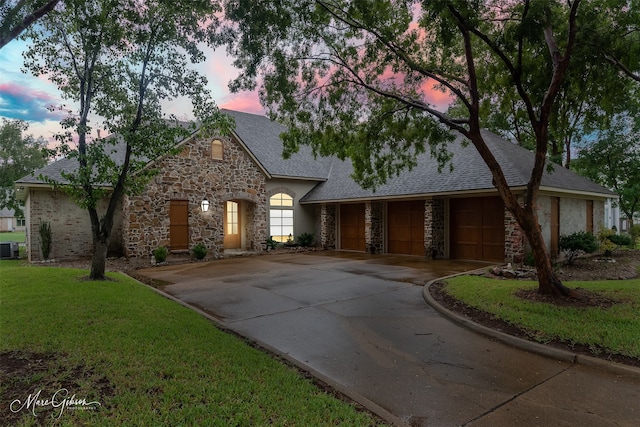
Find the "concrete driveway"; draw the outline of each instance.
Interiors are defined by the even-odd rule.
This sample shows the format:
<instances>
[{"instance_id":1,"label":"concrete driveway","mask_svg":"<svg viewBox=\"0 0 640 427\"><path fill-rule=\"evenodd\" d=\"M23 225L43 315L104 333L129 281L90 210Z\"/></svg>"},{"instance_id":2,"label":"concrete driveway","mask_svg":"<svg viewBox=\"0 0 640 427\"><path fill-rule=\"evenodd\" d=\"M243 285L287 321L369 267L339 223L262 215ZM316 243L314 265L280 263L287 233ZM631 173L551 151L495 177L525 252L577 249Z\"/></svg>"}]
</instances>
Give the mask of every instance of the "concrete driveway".
<instances>
[{"instance_id":1,"label":"concrete driveway","mask_svg":"<svg viewBox=\"0 0 640 427\"><path fill-rule=\"evenodd\" d=\"M238 258L212 262L147 269L138 273L170 283L163 290L184 302L207 312L227 328L281 354L389 420L397 424L440 426L466 425L491 426L527 425L636 426L640 417L640 379L550 359L514 348L459 327L426 305L422 297L422 285L432 279L480 267L484 264L425 260L421 258L324 252Z\"/></svg>"}]
</instances>

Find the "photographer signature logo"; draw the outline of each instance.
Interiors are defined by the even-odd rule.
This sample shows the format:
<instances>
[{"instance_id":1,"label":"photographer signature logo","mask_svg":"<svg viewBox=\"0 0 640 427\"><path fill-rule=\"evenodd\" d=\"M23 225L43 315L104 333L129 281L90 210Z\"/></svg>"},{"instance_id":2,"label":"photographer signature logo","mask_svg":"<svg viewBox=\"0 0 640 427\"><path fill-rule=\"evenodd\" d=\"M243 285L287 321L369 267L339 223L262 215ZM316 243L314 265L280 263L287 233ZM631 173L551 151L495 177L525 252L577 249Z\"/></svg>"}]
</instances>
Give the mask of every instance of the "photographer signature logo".
<instances>
[{"instance_id":1,"label":"photographer signature logo","mask_svg":"<svg viewBox=\"0 0 640 427\"><path fill-rule=\"evenodd\" d=\"M75 394L70 395L69 389L63 388L58 390L49 397L42 396L42 389L36 392L28 395L25 400L17 399L13 400L10 405L10 410L15 413L25 410L30 412L37 418L36 410L40 408L46 409L49 408L55 411L51 415L52 418L57 419L61 417L65 410L93 410L102 405L96 401L88 401L83 398L77 398Z\"/></svg>"}]
</instances>

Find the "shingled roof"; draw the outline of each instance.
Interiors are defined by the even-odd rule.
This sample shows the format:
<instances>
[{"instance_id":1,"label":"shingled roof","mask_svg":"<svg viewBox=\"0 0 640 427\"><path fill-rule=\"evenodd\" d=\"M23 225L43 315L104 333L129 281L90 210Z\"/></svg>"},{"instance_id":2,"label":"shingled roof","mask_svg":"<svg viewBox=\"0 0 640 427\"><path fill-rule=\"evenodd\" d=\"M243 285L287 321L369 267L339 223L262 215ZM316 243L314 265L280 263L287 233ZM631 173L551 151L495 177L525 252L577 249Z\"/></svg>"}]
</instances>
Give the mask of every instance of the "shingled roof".
<instances>
[{"instance_id":1,"label":"shingled roof","mask_svg":"<svg viewBox=\"0 0 640 427\"><path fill-rule=\"evenodd\" d=\"M362 188L349 177L353 173L352 162L335 160L330 175L326 181L318 185L300 200L305 203L381 198L431 196L494 190L491 173L478 152L472 144L463 144L464 137L460 135L447 147L453 154L452 162L453 170L446 166L439 174L437 161L427 153L419 155L418 164L415 168L389 180L374 191ZM534 154L519 146L508 141L489 131L483 131L483 136L490 149L502 167L508 183L512 187L525 187L529 179L534 160ZM552 191L570 192L594 195L602 197L616 197L611 191L559 165L554 166L552 172L544 172L541 188Z\"/></svg>"},{"instance_id":2,"label":"shingled roof","mask_svg":"<svg viewBox=\"0 0 640 427\"><path fill-rule=\"evenodd\" d=\"M307 146L301 146L298 152L291 155L290 159L284 159L282 155L283 147L280 135L287 130L284 126L263 116L229 110L221 110L234 118L236 127L234 132L271 176L275 178L280 177L319 180L325 180L328 176L333 159L320 157L314 158L311 148Z\"/></svg>"},{"instance_id":3,"label":"shingled roof","mask_svg":"<svg viewBox=\"0 0 640 427\"><path fill-rule=\"evenodd\" d=\"M448 146L453 155L453 172L447 166L439 174L436 160L427 153L421 155L415 168L389 180L374 191L362 188L350 178L353 170L350 160L342 161L334 157L314 157L310 147L303 146L287 160L282 157L283 144L280 136L287 128L263 116L228 110L222 111L234 118L236 126L233 133L272 178L306 179L320 182L301 201L305 203L383 198L414 197L494 190L491 173L473 145L462 143L464 139L461 134ZM502 167L510 187L524 187L528 182L534 160L532 153L488 131L484 131L483 135L490 149ZM606 197L616 197L611 191L556 164L551 173L545 172L542 181L542 188L550 191L571 192ZM61 172L77 170L77 161L64 158L52 163L17 181L17 185L47 184L39 175L64 183ZM112 158L120 164L124 155L123 144L116 144L112 150Z\"/></svg>"}]
</instances>

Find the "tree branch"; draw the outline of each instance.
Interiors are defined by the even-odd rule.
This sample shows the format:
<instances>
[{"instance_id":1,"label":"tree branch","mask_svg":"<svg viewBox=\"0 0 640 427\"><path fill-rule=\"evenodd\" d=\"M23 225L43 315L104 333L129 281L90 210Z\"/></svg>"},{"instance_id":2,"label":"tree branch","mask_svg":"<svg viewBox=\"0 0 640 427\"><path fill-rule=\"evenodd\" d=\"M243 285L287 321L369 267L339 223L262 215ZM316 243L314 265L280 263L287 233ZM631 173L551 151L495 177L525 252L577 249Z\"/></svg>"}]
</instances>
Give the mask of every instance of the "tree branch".
<instances>
[{"instance_id":1,"label":"tree branch","mask_svg":"<svg viewBox=\"0 0 640 427\"><path fill-rule=\"evenodd\" d=\"M54 9L57 4L60 0L49 0L43 5L32 13L24 17L22 21L5 35L0 38L0 49L17 37L28 27ZM20 6L16 6L17 9Z\"/></svg>"}]
</instances>

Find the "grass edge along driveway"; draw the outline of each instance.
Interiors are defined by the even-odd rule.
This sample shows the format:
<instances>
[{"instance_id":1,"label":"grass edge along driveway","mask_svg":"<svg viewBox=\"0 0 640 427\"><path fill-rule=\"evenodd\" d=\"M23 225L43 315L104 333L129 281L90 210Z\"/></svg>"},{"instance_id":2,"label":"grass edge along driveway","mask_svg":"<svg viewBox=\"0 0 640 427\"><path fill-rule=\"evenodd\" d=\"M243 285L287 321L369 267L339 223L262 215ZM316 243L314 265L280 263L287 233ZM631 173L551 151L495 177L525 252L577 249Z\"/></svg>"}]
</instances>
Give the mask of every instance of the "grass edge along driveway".
<instances>
[{"instance_id":1,"label":"grass edge along driveway","mask_svg":"<svg viewBox=\"0 0 640 427\"><path fill-rule=\"evenodd\" d=\"M12 424L28 425L34 422L31 406L7 408L14 399L25 401L41 389L40 399L49 398L58 390L65 389L76 398L99 403L72 410L45 405L34 408L39 417L58 417L68 425L295 425L378 425L378 419L321 390L297 371L235 337L221 331L209 321L190 310L161 296L125 275L110 273L110 282L84 281L87 271L63 268L20 266L18 261L1 261L0 266L0 353L6 358L36 362L30 369L7 375L0 383L2 417Z\"/></svg>"},{"instance_id":2,"label":"grass edge along driveway","mask_svg":"<svg viewBox=\"0 0 640 427\"><path fill-rule=\"evenodd\" d=\"M640 279L611 281L574 281L565 283L570 287L597 293L615 302L609 307L565 307L542 302L536 302L519 297L515 294L520 290L528 290L537 289L537 282L510 280L496 280L475 276L459 276L446 280L444 291L466 304L493 315L510 324L515 325L526 331L530 339L544 343L557 340L571 344L580 344L588 346L593 353L615 354L640 359L640 341L637 336L640 329Z\"/></svg>"}]
</instances>

